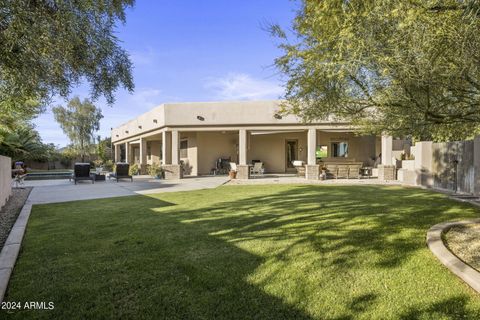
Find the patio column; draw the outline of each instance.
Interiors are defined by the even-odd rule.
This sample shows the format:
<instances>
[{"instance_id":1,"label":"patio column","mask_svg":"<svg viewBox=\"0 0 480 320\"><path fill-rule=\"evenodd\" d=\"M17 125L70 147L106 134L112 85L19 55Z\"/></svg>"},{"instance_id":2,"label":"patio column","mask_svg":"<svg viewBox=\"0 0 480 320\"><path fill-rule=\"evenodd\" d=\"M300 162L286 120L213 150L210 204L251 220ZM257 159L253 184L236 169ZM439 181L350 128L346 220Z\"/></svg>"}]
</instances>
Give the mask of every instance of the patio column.
<instances>
[{"instance_id":1,"label":"patio column","mask_svg":"<svg viewBox=\"0 0 480 320\"><path fill-rule=\"evenodd\" d=\"M120 156L120 145L118 144L114 144L114 160L115 162L119 162L121 161Z\"/></svg>"},{"instance_id":2,"label":"patio column","mask_svg":"<svg viewBox=\"0 0 480 320\"><path fill-rule=\"evenodd\" d=\"M161 157L162 161L161 162L162 165L166 165L167 163L167 133L168 132L164 131L162 133L162 140Z\"/></svg>"},{"instance_id":3,"label":"patio column","mask_svg":"<svg viewBox=\"0 0 480 320\"><path fill-rule=\"evenodd\" d=\"M244 129L239 129L239 163L237 166L237 178L242 179L249 179L250 169L249 171L249 167L247 164L247 131Z\"/></svg>"},{"instance_id":4,"label":"patio column","mask_svg":"<svg viewBox=\"0 0 480 320\"><path fill-rule=\"evenodd\" d=\"M381 163L378 167L378 180L396 180L396 170L395 166L392 162L393 152L392 153L393 145L393 140L392 136L386 135L382 135L381 140Z\"/></svg>"},{"instance_id":5,"label":"patio column","mask_svg":"<svg viewBox=\"0 0 480 320\"><path fill-rule=\"evenodd\" d=\"M178 130L173 130L170 132L162 132L162 139L165 139L162 143L162 150L164 162L162 166L163 170L164 168L165 179L170 179L174 180L183 178L183 171L179 162L179 134ZM170 155L166 152L170 149L171 150ZM171 144L170 141L169 136L171 139Z\"/></svg>"},{"instance_id":6,"label":"patio column","mask_svg":"<svg viewBox=\"0 0 480 320\"><path fill-rule=\"evenodd\" d=\"M172 153L172 164L174 165L178 165L179 163L179 134L177 130L173 130L171 133L172 141L171 147Z\"/></svg>"},{"instance_id":7,"label":"patio column","mask_svg":"<svg viewBox=\"0 0 480 320\"><path fill-rule=\"evenodd\" d=\"M382 165L392 165L392 158L393 154L392 152L393 144L393 140L392 136L384 135L382 135L381 140L381 151L382 155L381 160Z\"/></svg>"},{"instance_id":8,"label":"patio column","mask_svg":"<svg viewBox=\"0 0 480 320\"><path fill-rule=\"evenodd\" d=\"M130 145L128 142L125 142L125 161L126 163L130 163L129 159L130 149L129 151Z\"/></svg>"},{"instance_id":9,"label":"patio column","mask_svg":"<svg viewBox=\"0 0 480 320\"><path fill-rule=\"evenodd\" d=\"M313 180L318 180L320 172L319 171L319 165L316 164L316 143L317 145L316 128L309 128L307 135L307 164L305 170L305 175L306 179Z\"/></svg>"},{"instance_id":10,"label":"patio column","mask_svg":"<svg viewBox=\"0 0 480 320\"><path fill-rule=\"evenodd\" d=\"M140 138L140 146L139 144L140 150L140 170L141 174L145 174L146 173L147 157L147 143L145 138Z\"/></svg>"}]
</instances>

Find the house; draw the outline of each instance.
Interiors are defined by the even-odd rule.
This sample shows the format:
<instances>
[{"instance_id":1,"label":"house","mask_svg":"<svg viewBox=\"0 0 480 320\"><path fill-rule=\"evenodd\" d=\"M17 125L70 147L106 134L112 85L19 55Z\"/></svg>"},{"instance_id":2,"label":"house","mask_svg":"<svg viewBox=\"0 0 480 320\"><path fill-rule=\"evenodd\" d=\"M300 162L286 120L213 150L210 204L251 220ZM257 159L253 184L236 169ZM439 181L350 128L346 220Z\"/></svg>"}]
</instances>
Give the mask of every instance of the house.
<instances>
[{"instance_id":1,"label":"house","mask_svg":"<svg viewBox=\"0 0 480 320\"><path fill-rule=\"evenodd\" d=\"M382 166L379 175L383 175L385 168L391 172L393 144L392 136L357 135L355 128L347 122L331 121L322 121L305 123L293 115L279 115L280 100L272 101L236 101L173 103L163 104L117 127L112 129L112 142L114 146L115 161L138 163L143 173L147 165L155 163L161 164L166 171L166 178L178 179L185 175L197 176L215 173L218 159L237 163L237 178L249 178L249 166L252 162L261 161L267 173L282 173L297 172L292 162L298 160L305 162L306 179L318 179L321 161L355 161L371 167L377 157L382 156Z\"/></svg>"}]
</instances>

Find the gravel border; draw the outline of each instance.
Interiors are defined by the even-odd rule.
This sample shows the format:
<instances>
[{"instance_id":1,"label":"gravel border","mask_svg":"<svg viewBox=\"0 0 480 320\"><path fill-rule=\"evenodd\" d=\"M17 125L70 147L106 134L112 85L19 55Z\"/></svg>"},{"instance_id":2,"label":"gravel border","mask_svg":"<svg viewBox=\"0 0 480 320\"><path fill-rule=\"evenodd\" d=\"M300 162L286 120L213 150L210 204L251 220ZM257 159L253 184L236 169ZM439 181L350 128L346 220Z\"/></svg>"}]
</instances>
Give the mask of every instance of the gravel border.
<instances>
[{"instance_id":1,"label":"gravel border","mask_svg":"<svg viewBox=\"0 0 480 320\"><path fill-rule=\"evenodd\" d=\"M447 247L453 253L463 261L478 271L480 271L480 224L466 224L468 225L455 226L451 227L444 235L444 241Z\"/></svg>"},{"instance_id":2,"label":"gravel border","mask_svg":"<svg viewBox=\"0 0 480 320\"><path fill-rule=\"evenodd\" d=\"M427 233L427 246L440 261L443 264L451 271L463 280L476 291L480 293L480 272L479 272L465 263L452 253L446 246L442 239L444 234L452 227L466 225L476 223L480 223L480 219L475 219L473 220L469 220L454 222L447 222L434 225Z\"/></svg>"},{"instance_id":3,"label":"gravel border","mask_svg":"<svg viewBox=\"0 0 480 320\"><path fill-rule=\"evenodd\" d=\"M33 187L27 187L23 188L12 188L12 194L7 202L0 211L0 251L4 245L17 218L29 195Z\"/></svg>"}]
</instances>

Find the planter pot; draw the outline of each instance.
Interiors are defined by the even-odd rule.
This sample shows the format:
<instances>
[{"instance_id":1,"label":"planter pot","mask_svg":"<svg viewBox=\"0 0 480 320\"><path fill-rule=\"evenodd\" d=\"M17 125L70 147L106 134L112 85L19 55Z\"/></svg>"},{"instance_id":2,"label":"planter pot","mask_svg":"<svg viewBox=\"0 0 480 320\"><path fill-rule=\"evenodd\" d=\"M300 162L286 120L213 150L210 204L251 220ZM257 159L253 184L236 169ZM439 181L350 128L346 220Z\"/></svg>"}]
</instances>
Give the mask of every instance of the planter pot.
<instances>
[{"instance_id":1,"label":"planter pot","mask_svg":"<svg viewBox=\"0 0 480 320\"><path fill-rule=\"evenodd\" d=\"M235 171L230 171L229 174L229 178L232 179L236 179L237 172Z\"/></svg>"}]
</instances>

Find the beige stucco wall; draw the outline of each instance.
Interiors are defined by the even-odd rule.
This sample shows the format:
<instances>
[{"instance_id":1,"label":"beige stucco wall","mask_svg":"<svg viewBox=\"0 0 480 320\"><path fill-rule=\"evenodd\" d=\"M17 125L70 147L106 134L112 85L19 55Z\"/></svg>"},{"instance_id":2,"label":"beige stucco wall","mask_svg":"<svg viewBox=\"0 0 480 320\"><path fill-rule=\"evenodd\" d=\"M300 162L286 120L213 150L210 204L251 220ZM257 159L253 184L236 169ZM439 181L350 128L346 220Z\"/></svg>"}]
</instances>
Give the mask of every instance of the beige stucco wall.
<instances>
[{"instance_id":1,"label":"beige stucco wall","mask_svg":"<svg viewBox=\"0 0 480 320\"><path fill-rule=\"evenodd\" d=\"M198 174L209 174L212 168L215 168L215 161L219 158L226 158L230 157L233 162L238 162L237 148L238 144L238 132L198 132L196 138L198 162Z\"/></svg>"},{"instance_id":2,"label":"beige stucco wall","mask_svg":"<svg viewBox=\"0 0 480 320\"><path fill-rule=\"evenodd\" d=\"M185 174L194 176L198 175L198 161L197 132L188 132L186 133L180 133L180 141L187 140L187 157L180 157L180 160L184 162L184 166L186 171Z\"/></svg>"},{"instance_id":3,"label":"beige stucco wall","mask_svg":"<svg viewBox=\"0 0 480 320\"><path fill-rule=\"evenodd\" d=\"M10 196L11 194L11 158L3 156L0 155L0 209L4 205Z\"/></svg>"},{"instance_id":4,"label":"beige stucco wall","mask_svg":"<svg viewBox=\"0 0 480 320\"><path fill-rule=\"evenodd\" d=\"M149 160L148 155L147 153L147 164L151 165L155 163L156 164L160 164L160 159L161 149L160 151L161 141L159 140L150 140L152 141L147 141L147 143L150 148L151 156Z\"/></svg>"},{"instance_id":5,"label":"beige stucco wall","mask_svg":"<svg viewBox=\"0 0 480 320\"><path fill-rule=\"evenodd\" d=\"M247 153L247 162L250 163L254 160L258 160L262 161L266 172L269 173L281 173L286 171L286 140L298 140L297 147L298 145L298 160L307 161L307 136L306 132L296 132L294 133L281 133L271 134L249 135L249 147Z\"/></svg>"},{"instance_id":6,"label":"beige stucco wall","mask_svg":"<svg viewBox=\"0 0 480 320\"><path fill-rule=\"evenodd\" d=\"M369 162L372 157L378 156L377 152L378 142L376 136L359 136L349 132L333 132L317 131L317 145L327 145L329 157L332 157L331 151L332 153L331 142L348 142L348 158L357 161L365 162L365 163Z\"/></svg>"}]
</instances>

